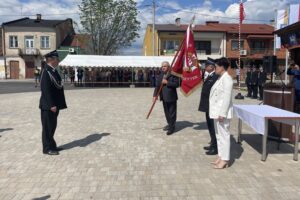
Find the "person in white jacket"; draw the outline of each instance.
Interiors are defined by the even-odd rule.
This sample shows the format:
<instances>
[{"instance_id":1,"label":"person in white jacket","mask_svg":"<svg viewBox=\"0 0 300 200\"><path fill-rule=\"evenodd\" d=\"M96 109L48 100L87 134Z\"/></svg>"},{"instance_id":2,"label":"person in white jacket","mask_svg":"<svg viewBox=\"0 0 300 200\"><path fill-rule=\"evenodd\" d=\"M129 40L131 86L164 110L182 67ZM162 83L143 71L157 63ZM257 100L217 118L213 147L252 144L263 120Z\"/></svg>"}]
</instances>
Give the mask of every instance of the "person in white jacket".
<instances>
[{"instance_id":1,"label":"person in white jacket","mask_svg":"<svg viewBox=\"0 0 300 200\"><path fill-rule=\"evenodd\" d=\"M232 99L233 81L231 77L228 73L227 70L229 66L229 61L224 57L216 60L216 68L215 73L220 76L213 86L210 92L209 103L209 114L211 119L214 119L214 124L216 133L218 152L218 156L215 162L212 163L215 169L222 169L227 167L230 159L230 134L229 130L230 126L230 119L232 118L233 112L232 103Z\"/></svg>"}]
</instances>

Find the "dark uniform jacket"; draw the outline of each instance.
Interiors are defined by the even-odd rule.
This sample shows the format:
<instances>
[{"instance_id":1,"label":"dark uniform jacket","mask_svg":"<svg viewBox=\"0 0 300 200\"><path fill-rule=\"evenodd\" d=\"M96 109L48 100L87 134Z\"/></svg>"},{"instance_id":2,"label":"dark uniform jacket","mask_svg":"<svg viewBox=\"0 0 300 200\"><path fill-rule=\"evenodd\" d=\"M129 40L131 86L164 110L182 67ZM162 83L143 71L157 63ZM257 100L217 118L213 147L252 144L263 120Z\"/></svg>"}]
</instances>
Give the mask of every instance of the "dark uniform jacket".
<instances>
[{"instance_id":1,"label":"dark uniform jacket","mask_svg":"<svg viewBox=\"0 0 300 200\"><path fill-rule=\"evenodd\" d=\"M64 89L62 85L61 84L62 80L58 72L53 68L48 65L45 65L45 67L41 75L41 95L39 107L42 110L50 110L52 106L53 107L56 106L58 110L67 108L67 107L64 94Z\"/></svg>"},{"instance_id":2,"label":"dark uniform jacket","mask_svg":"<svg viewBox=\"0 0 300 200\"><path fill-rule=\"evenodd\" d=\"M247 72L247 74L246 81L245 81L247 85L257 85L258 83L258 73L255 71L251 72Z\"/></svg>"},{"instance_id":3,"label":"dark uniform jacket","mask_svg":"<svg viewBox=\"0 0 300 200\"><path fill-rule=\"evenodd\" d=\"M168 81L167 85L164 85L160 94L160 100L166 102L173 102L177 101L178 98L176 88L179 87L179 80L176 76L170 75L166 77L167 82ZM153 96L155 97L157 94L161 85L164 75L164 73L161 73L158 77L156 81L156 88L155 88Z\"/></svg>"},{"instance_id":4,"label":"dark uniform jacket","mask_svg":"<svg viewBox=\"0 0 300 200\"><path fill-rule=\"evenodd\" d=\"M206 79L203 84L201 95L199 109L197 110L204 112L209 112L209 101L210 91L212 87L218 79L218 75L214 72L213 74L209 75Z\"/></svg>"},{"instance_id":5,"label":"dark uniform jacket","mask_svg":"<svg viewBox=\"0 0 300 200\"><path fill-rule=\"evenodd\" d=\"M266 72L258 72L258 84L259 86L263 86L265 84L267 77L267 76Z\"/></svg>"}]
</instances>

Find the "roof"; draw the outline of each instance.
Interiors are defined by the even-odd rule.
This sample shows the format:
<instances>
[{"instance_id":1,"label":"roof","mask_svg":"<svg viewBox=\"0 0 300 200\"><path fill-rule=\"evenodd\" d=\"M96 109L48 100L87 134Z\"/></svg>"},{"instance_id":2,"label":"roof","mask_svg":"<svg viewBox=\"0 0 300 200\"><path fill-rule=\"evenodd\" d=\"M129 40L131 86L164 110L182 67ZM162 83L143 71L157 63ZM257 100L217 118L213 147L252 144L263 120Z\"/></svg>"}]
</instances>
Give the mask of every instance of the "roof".
<instances>
[{"instance_id":1,"label":"roof","mask_svg":"<svg viewBox=\"0 0 300 200\"><path fill-rule=\"evenodd\" d=\"M300 26L300 21L298 22L297 22L293 24L287 26L274 32L276 34L280 35L290 31L297 30L295 29L299 30Z\"/></svg>"},{"instance_id":2,"label":"roof","mask_svg":"<svg viewBox=\"0 0 300 200\"><path fill-rule=\"evenodd\" d=\"M76 47L80 47L82 49L86 49L88 45L90 39L89 35L85 34L74 34L76 35L72 34L74 35L68 35L62 43L61 46L67 46Z\"/></svg>"},{"instance_id":3,"label":"roof","mask_svg":"<svg viewBox=\"0 0 300 200\"><path fill-rule=\"evenodd\" d=\"M73 55L69 54L66 58L59 63L60 66L77 67L134 67L138 68L157 67L161 67L161 63L164 61L172 62L173 58L172 56L110 56L88 55Z\"/></svg>"},{"instance_id":4,"label":"roof","mask_svg":"<svg viewBox=\"0 0 300 200\"><path fill-rule=\"evenodd\" d=\"M23 18L16 20L3 23L3 26L16 27L16 26L19 27L54 27L60 24L61 23L71 20L73 20L69 18L64 20L48 20L42 19L39 21L38 21L35 19L31 19L27 17Z\"/></svg>"},{"instance_id":5,"label":"roof","mask_svg":"<svg viewBox=\"0 0 300 200\"><path fill-rule=\"evenodd\" d=\"M223 23L209 23L205 25L197 25L192 29L196 32L221 32L234 33L238 33L239 31L239 25L237 24ZM245 33L250 34L273 34L274 28L273 26L265 24L242 24L241 28L241 32L245 34ZM178 26L174 24L156 24L155 26L158 31L161 32L168 31L168 32L172 31L177 32L185 32L187 28L188 24L183 24L179 26ZM147 26L151 26L150 24Z\"/></svg>"},{"instance_id":6,"label":"roof","mask_svg":"<svg viewBox=\"0 0 300 200\"><path fill-rule=\"evenodd\" d=\"M162 32L166 31L171 32L169 31L180 32L186 32L188 26L189 25L185 24L179 26L172 24L156 24L155 27L158 31ZM224 29L221 29L217 27L211 27L204 25L194 25L196 26L192 29L195 31L197 31L202 32L200 31L207 32L225 32Z\"/></svg>"}]
</instances>

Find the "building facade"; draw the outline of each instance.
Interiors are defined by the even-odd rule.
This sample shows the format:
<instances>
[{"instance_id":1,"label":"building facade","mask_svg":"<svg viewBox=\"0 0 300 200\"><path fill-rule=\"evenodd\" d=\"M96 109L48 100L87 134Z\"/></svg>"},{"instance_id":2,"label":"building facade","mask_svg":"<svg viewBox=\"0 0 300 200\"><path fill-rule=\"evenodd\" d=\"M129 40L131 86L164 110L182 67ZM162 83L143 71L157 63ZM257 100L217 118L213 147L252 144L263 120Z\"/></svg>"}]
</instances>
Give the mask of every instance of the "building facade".
<instances>
[{"instance_id":1,"label":"building facade","mask_svg":"<svg viewBox=\"0 0 300 200\"><path fill-rule=\"evenodd\" d=\"M5 77L5 68L4 64L3 49L2 34L2 27L0 27L0 79L4 79Z\"/></svg>"},{"instance_id":2,"label":"building facade","mask_svg":"<svg viewBox=\"0 0 300 200\"><path fill-rule=\"evenodd\" d=\"M5 59L6 77L8 78L15 79L34 78L34 71L35 67L41 68L44 55L60 47L60 46L67 36L74 34L73 23L71 19L61 20L45 20L41 18L41 15L37 15L37 19L24 18L9 22L3 23L3 50Z\"/></svg>"},{"instance_id":3,"label":"building facade","mask_svg":"<svg viewBox=\"0 0 300 200\"><path fill-rule=\"evenodd\" d=\"M144 39L143 51L143 55L148 56L174 56L184 38L185 33L188 25L178 25L168 24L166 25L156 25L155 32L155 51L153 51L153 37L152 26L150 25L147 26L146 33ZM226 34L223 30L215 28L211 28L205 25L197 25L193 28L194 34L195 46L197 51L197 55L199 60L205 60L209 57L214 58L218 58L226 55Z\"/></svg>"},{"instance_id":4,"label":"building facade","mask_svg":"<svg viewBox=\"0 0 300 200\"><path fill-rule=\"evenodd\" d=\"M239 51L239 28L238 24L230 24L220 23L216 21L209 21L204 25L195 25L193 29L196 49L198 53L198 59L203 62L208 57L215 58L219 58L223 56L227 57L231 61L231 65L235 67L240 53L242 66L247 66L255 64L256 66L264 64L263 63L264 56L269 56L274 55L274 47L273 49L274 41L274 27L266 24L242 24L241 29L241 51ZM188 25L163 24L161 25L155 25L155 55L161 56L165 55L174 56L178 48L184 37ZM153 38L152 25L148 25L144 39L143 51L143 55L148 56L154 55L153 50ZM279 65L284 64L285 54L284 50L275 50L275 54L277 57L277 64Z\"/></svg>"}]
</instances>

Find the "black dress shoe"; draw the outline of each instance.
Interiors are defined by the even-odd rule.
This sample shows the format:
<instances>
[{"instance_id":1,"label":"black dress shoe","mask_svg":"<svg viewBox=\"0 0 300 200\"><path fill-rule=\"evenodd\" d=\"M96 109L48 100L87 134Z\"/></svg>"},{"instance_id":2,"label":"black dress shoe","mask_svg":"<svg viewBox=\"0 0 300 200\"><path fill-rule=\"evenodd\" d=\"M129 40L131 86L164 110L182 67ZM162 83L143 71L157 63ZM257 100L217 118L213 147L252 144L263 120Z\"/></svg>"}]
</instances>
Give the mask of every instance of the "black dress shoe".
<instances>
[{"instance_id":1,"label":"black dress shoe","mask_svg":"<svg viewBox=\"0 0 300 200\"><path fill-rule=\"evenodd\" d=\"M202 148L205 150L207 150L207 151L212 149L213 148L210 144L210 146L206 146Z\"/></svg>"},{"instance_id":2,"label":"black dress shoe","mask_svg":"<svg viewBox=\"0 0 300 200\"><path fill-rule=\"evenodd\" d=\"M218 154L218 150L214 148L210 149L210 150L206 152L206 155L217 155Z\"/></svg>"},{"instance_id":3,"label":"black dress shoe","mask_svg":"<svg viewBox=\"0 0 300 200\"><path fill-rule=\"evenodd\" d=\"M166 134L168 135L172 135L174 133L174 129L169 129L171 130L168 130Z\"/></svg>"},{"instance_id":4,"label":"black dress shoe","mask_svg":"<svg viewBox=\"0 0 300 200\"><path fill-rule=\"evenodd\" d=\"M163 131L167 131L169 128L168 124L167 127L166 125L163 129Z\"/></svg>"},{"instance_id":5,"label":"black dress shoe","mask_svg":"<svg viewBox=\"0 0 300 200\"><path fill-rule=\"evenodd\" d=\"M44 154L53 155L59 155L59 152L54 150L50 150L46 152L44 152Z\"/></svg>"}]
</instances>

